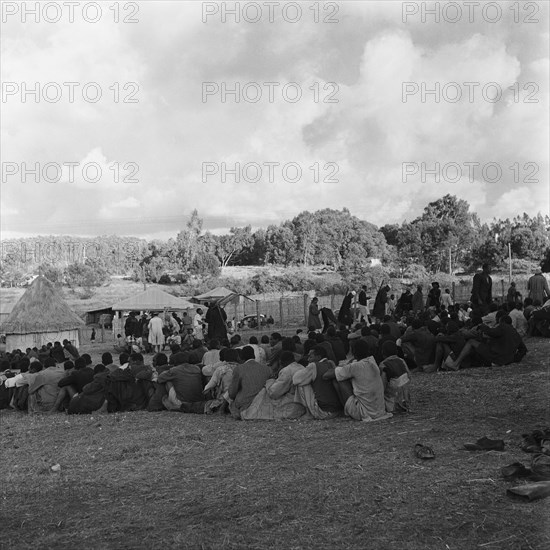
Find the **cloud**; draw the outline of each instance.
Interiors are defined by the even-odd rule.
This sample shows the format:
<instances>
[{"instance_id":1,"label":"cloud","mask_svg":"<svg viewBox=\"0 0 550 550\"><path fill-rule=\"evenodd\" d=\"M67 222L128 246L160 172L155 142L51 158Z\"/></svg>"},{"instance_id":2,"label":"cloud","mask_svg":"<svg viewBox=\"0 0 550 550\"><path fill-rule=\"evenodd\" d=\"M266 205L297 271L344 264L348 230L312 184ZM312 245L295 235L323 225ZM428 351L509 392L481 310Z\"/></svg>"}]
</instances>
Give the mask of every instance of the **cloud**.
<instances>
[{"instance_id":1,"label":"cloud","mask_svg":"<svg viewBox=\"0 0 550 550\"><path fill-rule=\"evenodd\" d=\"M548 31L548 5L540 4L540 25L516 25L509 18L491 25L478 18L474 23L433 24L414 17L403 23L400 3L348 2L338 4L338 24L314 23L312 10L304 9L301 21L291 25L278 16L274 23L202 22L201 3L139 3L139 24L115 24L106 18L96 24L23 25L11 19L2 30L3 81L18 83L18 93L4 99L1 135L4 162L98 164L103 176L97 183L76 170L74 179L65 168L60 183L9 180L2 185L2 231L76 233L175 234L195 207L205 220L205 228L218 231L236 225L263 226L288 219L304 210L348 207L352 213L379 225L415 218L427 203L450 192L466 200L485 219L519 211L548 213ZM434 164L497 163L503 170L499 182L487 181L479 168L472 182L465 172L455 183L417 177L402 182L403 162ZM21 86L38 82L78 82L74 101L22 101ZM205 81L229 88L254 82L265 92L258 104L219 93L202 101ZM264 168L258 182L220 178L222 163L229 169L255 162ZM456 81L464 96L454 103L427 95L422 102L422 83L429 89ZM88 82L96 82L103 95L96 103L83 99L82 88ZM483 85L493 81L504 93L496 104L483 98ZM303 175L296 183L284 177L282 166L297 162ZM296 104L284 99L283 89L294 81L303 96ZM203 182L203 163L216 163L220 170ZM464 82L479 82L471 103ZM266 82L275 82L273 103L268 102ZM403 99L403 86L407 81L417 92ZM278 163L272 182L264 163ZM332 92L337 103L326 102Z\"/></svg>"}]
</instances>

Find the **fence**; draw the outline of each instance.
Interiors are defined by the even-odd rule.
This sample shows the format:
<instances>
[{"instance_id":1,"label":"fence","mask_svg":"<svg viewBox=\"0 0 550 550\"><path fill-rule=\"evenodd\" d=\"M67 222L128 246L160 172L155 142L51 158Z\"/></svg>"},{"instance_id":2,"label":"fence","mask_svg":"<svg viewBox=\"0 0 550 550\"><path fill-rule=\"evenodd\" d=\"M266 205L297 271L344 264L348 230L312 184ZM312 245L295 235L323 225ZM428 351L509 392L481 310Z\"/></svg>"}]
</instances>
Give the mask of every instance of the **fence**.
<instances>
[{"instance_id":1,"label":"fence","mask_svg":"<svg viewBox=\"0 0 550 550\"><path fill-rule=\"evenodd\" d=\"M282 297L277 300L250 300L246 299L237 304L228 304L225 308L228 321L235 320L237 325L236 332L249 336L267 334L276 331L286 334L293 334L299 328L303 329L307 328L308 311L311 298L307 293L302 295ZM450 289L455 303L464 303L470 300L472 287L471 282L467 284L454 283ZM317 297L319 308L327 307L335 313L340 309L344 296L340 294ZM509 285L503 280L493 280L493 297L501 300L505 299ZM113 333L107 329L103 336L100 329L96 329L96 337L98 341L104 340L109 342L117 332L123 333L121 319L121 325L118 329L113 323ZM527 281L518 281L516 287L523 297L527 297ZM405 288L404 284L402 288L396 287L391 291L398 299ZM91 327L86 327L84 338L88 341L91 334ZM370 307L374 302L374 293L371 293ZM424 303L427 296L427 288L424 288ZM352 310L357 304L352 303Z\"/></svg>"}]
</instances>

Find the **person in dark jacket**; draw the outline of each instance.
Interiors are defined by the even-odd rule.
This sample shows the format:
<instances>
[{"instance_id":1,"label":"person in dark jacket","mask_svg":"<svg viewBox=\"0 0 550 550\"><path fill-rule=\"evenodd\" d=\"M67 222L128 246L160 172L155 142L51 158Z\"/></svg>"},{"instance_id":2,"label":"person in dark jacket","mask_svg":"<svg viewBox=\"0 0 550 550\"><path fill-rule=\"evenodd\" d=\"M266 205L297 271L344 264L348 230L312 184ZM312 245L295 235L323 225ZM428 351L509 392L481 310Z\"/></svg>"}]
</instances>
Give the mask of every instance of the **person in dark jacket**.
<instances>
[{"instance_id":1,"label":"person in dark jacket","mask_svg":"<svg viewBox=\"0 0 550 550\"><path fill-rule=\"evenodd\" d=\"M483 314L487 313L492 302L492 279L490 276L490 268L488 264L483 264L481 273L476 273L473 278L473 283L471 299L472 306L481 310Z\"/></svg>"},{"instance_id":2,"label":"person in dark jacket","mask_svg":"<svg viewBox=\"0 0 550 550\"><path fill-rule=\"evenodd\" d=\"M81 392L86 384L90 383L93 379L94 374L93 369L87 365L87 358L83 356L77 358L74 363L74 368L69 371L67 375L60 379L57 385L60 389L53 405L49 412L54 413L58 412L62 403L64 403L64 407L68 406L75 395Z\"/></svg>"},{"instance_id":3,"label":"person in dark jacket","mask_svg":"<svg viewBox=\"0 0 550 550\"><path fill-rule=\"evenodd\" d=\"M105 392L106 382L109 371L103 364L99 364L94 367L94 376L92 381L85 385L80 393L72 398L67 409L68 414L89 414L99 410L105 402Z\"/></svg>"},{"instance_id":4,"label":"person in dark jacket","mask_svg":"<svg viewBox=\"0 0 550 550\"><path fill-rule=\"evenodd\" d=\"M390 285L384 285L378 292L376 296L373 310L373 314L380 323L384 317L386 313L386 305L388 301L388 293L390 289Z\"/></svg>"},{"instance_id":5,"label":"person in dark jacket","mask_svg":"<svg viewBox=\"0 0 550 550\"><path fill-rule=\"evenodd\" d=\"M502 315L496 328L490 328L485 325L479 325L479 334L489 336L488 342L484 342L476 339L469 339L462 351L455 361L447 366L452 370L458 370L463 362L467 357L475 352L485 363L500 366L510 364L514 362L519 362L528 351L521 337L513 327L511 318L507 315Z\"/></svg>"}]
</instances>

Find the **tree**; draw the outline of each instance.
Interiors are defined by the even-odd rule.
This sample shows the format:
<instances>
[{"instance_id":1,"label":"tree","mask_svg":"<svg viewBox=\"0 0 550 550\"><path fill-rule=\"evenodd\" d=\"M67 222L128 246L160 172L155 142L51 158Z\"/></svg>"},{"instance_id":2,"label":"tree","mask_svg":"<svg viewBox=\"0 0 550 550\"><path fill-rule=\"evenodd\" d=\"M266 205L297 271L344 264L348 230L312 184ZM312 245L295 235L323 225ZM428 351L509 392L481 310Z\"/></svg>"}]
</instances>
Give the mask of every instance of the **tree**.
<instances>
[{"instance_id":1,"label":"tree","mask_svg":"<svg viewBox=\"0 0 550 550\"><path fill-rule=\"evenodd\" d=\"M253 245L254 241L251 230L251 226L250 225L243 228L232 227L229 234L221 236L217 242L216 251L216 255L220 262L222 267L228 266L232 259L236 257L244 250L251 247Z\"/></svg>"},{"instance_id":2,"label":"tree","mask_svg":"<svg viewBox=\"0 0 550 550\"><path fill-rule=\"evenodd\" d=\"M202 231L203 221L199 216L196 208L192 213L190 218L186 225L186 228L179 232L176 239L177 254L177 258L180 266L183 271L188 271L192 265L200 248L199 238Z\"/></svg>"}]
</instances>

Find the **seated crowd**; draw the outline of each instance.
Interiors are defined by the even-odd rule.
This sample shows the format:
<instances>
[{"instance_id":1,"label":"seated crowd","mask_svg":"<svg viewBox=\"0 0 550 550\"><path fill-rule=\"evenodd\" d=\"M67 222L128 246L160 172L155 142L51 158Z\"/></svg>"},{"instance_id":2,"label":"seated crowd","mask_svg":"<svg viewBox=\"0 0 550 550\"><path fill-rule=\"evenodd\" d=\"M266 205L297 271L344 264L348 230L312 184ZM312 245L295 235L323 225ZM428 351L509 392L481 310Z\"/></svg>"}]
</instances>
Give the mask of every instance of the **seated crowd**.
<instances>
[{"instance_id":1,"label":"seated crowd","mask_svg":"<svg viewBox=\"0 0 550 550\"><path fill-rule=\"evenodd\" d=\"M225 341L212 339L206 343L198 339L185 343L171 343L169 354L157 352L149 365L138 350L120 353L116 365L110 352L103 353L101 362L93 367L90 355L82 355L68 342L4 354L0 361L0 408L11 408L32 413L55 413L63 411L73 414L142 410L155 411L167 410L199 414L227 414L241 420L267 420L303 418L326 419L343 416L367 422L390 418L394 413L410 411L411 372L433 372L479 366L499 366L519 362L527 352L522 336L540 333L547 328L550 300L542 306L527 301L523 303L492 305L486 315L465 305L442 304L415 311L402 301L391 314L375 319L362 310L351 326L338 322L305 334L300 329L290 338L275 332L259 340L253 335L246 344L238 334Z\"/></svg>"}]
</instances>

